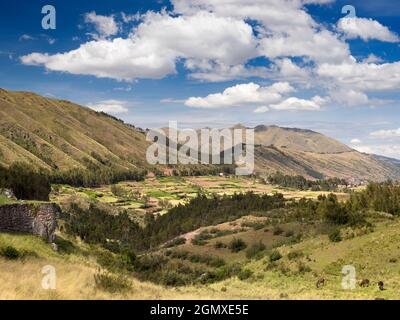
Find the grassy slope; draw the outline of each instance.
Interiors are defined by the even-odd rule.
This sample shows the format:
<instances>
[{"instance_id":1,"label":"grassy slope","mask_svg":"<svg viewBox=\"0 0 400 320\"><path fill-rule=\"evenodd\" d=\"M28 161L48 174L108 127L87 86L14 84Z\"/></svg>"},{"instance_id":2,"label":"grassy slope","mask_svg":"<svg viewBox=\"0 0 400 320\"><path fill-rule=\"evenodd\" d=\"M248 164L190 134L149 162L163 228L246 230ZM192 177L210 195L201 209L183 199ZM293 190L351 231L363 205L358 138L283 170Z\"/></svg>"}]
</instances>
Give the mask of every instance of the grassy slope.
<instances>
[{"instance_id":1,"label":"grassy slope","mask_svg":"<svg viewBox=\"0 0 400 320\"><path fill-rule=\"evenodd\" d=\"M309 178L333 177L348 179L383 181L389 179L398 179L400 176L400 167L392 163L379 161L375 157L358 152L354 150L338 153L320 153L299 151L291 149L261 146L255 148L255 162L256 172L263 174L270 174L278 171L292 175L300 175Z\"/></svg>"},{"instance_id":2,"label":"grassy slope","mask_svg":"<svg viewBox=\"0 0 400 320\"><path fill-rule=\"evenodd\" d=\"M125 168L143 167L145 163L145 151L148 144L143 134L112 118L66 101L46 98L31 93L0 90L0 138L2 142L0 146L0 162L8 164L15 160L23 159L36 165L47 167L56 166L61 169L84 166L89 161L99 164L99 160L93 157L92 152L96 153L104 160L110 161L114 166Z\"/></svg>"},{"instance_id":3,"label":"grassy slope","mask_svg":"<svg viewBox=\"0 0 400 320\"><path fill-rule=\"evenodd\" d=\"M79 250L72 254L65 254L54 252L49 245L37 238L30 236L0 234L0 247L11 245L18 249L33 252L21 261L11 261L0 257L0 299L126 299L278 299L282 298L295 299L373 299L377 298L396 299L400 298L400 271L398 263L388 262L400 258L400 237L398 233L400 221L381 222L373 233L336 243L330 243L326 236L319 236L292 246L285 246L278 249L285 257L277 263L291 270L286 276L279 269L266 272L267 258L248 262L246 268L255 273L250 279L242 281L235 277L221 282L206 286L167 288L148 283L141 283L133 278L129 280L132 286L128 292L111 294L95 288L94 276L99 266L87 254L87 246L77 243ZM342 290L341 285L341 267L350 263L356 267L358 280L369 278L372 285L368 288L358 287L354 290ZM57 272L57 291L48 291L41 289L41 268L46 265L53 265ZM297 261L289 261L286 254L295 250L301 250L309 259L301 258L313 271L303 274L296 273ZM328 280L326 286L320 289L315 288L315 282L320 276ZM385 282L386 291L379 291L376 284L381 280Z\"/></svg>"}]
</instances>

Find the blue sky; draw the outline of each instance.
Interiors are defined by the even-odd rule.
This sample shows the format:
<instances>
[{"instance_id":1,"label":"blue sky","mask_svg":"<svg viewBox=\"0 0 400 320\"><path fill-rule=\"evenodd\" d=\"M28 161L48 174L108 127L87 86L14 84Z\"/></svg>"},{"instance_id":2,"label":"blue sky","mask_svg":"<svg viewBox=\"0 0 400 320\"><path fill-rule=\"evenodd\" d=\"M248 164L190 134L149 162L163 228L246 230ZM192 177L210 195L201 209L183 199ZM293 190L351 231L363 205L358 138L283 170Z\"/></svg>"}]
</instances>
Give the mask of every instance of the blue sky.
<instances>
[{"instance_id":1,"label":"blue sky","mask_svg":"<svg viewBox=\"0 0 400 320\"><path fill-rule=\"evenodd\" d=\"M275 0L192 0L148 1L126 0L104 1L31 1L14 0L0 3L0 87L12 90L33 91L46 96L68 99L86 106L111 113L130 123L144 127L166 126L169 120L177 120L182 127L225 126L241 123L250 126L261 124L272 124L312 129L334 137L360 150L400 158L400 115L398 111L400 96L400 7L395 1ZM44 30L41 25L42 6L52 4L56 10L56 30ZM347 4L355 7L356 17L346 17L341 9Z\"/></svg>"}]
</instances>

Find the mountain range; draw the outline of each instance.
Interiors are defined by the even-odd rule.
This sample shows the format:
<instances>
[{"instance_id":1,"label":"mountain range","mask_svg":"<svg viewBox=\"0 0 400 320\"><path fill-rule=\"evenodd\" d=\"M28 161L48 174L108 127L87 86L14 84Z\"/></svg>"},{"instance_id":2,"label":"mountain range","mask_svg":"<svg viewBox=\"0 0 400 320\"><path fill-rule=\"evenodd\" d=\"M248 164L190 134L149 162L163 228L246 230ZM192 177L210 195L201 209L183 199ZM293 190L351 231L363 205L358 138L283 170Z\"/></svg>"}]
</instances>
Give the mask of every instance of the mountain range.
<instances>
[{"instance_id":1,"label":"mountain range","mask_svg":"<svg viewBox=\"0 0 400 320\"><path fill-rule=\"evenodd\" d=\"M87 168L94 164L98 166L110 166L121 169L148 168L146 157L146 150L149 145L145 135L146 131L124 122L114 117L68 101L49 98L29 92L17 92L0 89L0 165L6 166L15 161L25 161L35 166L53 170L65 170L73 168ZM277 171L292 175L302 175L311 179L334 177L349 179L378 181L400 178L400 161L380 156L361 153L332 138L310 130L260 125L255 127L255 173L266 175Z\"/></svg>"}]
</instances>

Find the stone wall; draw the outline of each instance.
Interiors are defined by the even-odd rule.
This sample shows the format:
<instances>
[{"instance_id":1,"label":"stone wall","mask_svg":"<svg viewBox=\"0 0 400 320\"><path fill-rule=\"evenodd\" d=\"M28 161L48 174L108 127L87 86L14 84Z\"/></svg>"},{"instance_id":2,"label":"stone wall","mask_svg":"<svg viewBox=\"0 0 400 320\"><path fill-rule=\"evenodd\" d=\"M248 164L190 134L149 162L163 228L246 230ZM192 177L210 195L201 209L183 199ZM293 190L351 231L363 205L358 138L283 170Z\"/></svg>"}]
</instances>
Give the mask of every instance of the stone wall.
<instances>
[{"instance_id":1,"label":"stone wall","mask_svg":"<svg viewBox=\"0 0 400 320\"><path fill-rule=\"evenodd\" d=\"M55 204L49 203L17 203L0 206L0 232L6 232L27 233L40 236L50 242L53 242L55 238L54 233L57 226L56 217L61 212L59 207Z\"/></svg>"}]
</instances>

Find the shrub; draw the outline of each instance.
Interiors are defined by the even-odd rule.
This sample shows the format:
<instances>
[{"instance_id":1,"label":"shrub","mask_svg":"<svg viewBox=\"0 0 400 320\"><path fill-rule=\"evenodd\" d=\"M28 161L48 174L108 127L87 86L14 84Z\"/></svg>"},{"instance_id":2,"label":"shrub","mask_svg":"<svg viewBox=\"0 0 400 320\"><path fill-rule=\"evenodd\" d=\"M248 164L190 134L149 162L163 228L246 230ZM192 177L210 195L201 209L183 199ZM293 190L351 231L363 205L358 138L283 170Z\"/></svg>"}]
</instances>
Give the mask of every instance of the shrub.
<instances>
[{"instance_id":1,"label":"shrub","mask_svg":"<svg viewBox=\"0 0 400 320\"><path fill-rule=\"evenodd\" d=\"M186 239L182 237L178 237L180 238L175 238L175 239L166 244L166 248L171 248L177 246L182 245L186 243Z\"/></svg>"},{"instance_id":2,"label":"shrub","mask_svg":"<svg viewBox=\"0 0 400 320\"><path fill-rule=\"evenodd\" d=\"M284 231L283 229L278 226L275 226L273 230L273 235L281 235Z\"/></svg>"},{"instance_id":3,"label":"shrub","mask_svg":"<svg viewBox=\"0 0 400 320\"><path fill-rule=\"evenodd\" d=\"M254 244L246 250L246 257L249 259L259 256L261 252L265 250L266 248L266 247L261 241L258 243Z\"/></svg>"},{"instance_id":4,"label":"shrub","mask_svg":"<svg viewBox=\"0 0 400 320\"><path fill-rule=\"evenodd\" d=\"M294 231L290 230L285 232L285 237L290 237L294 236Z\"/></svg>"},{"instance_id":5,"label":"shrub","mask_svg":"<svg viewBox=\"0 0 400 320\"><path fill-rule=\"evenodd\" d=\"M118 197L125 197L126 193L124 189L120 186L115 184L111 186L111 190L112 194Z\"/></svg>"},{"instance_id":6,"label":"shrub","mask_svg":"<svg viewBox=\"0 0 400 320\"><path fill-rule=\"evenodd\" d=\"M227 245L219 241L217 242L216 242L214 246L216 249L220 249L228 247L227 246Z\"/></svg>"},{"instance_id":7,"label":"shrub","mask_svg":"<svg viewBox=\"0 0 400 320\"><path fill-rule=\"evenodd\" d=\"M255 230L259 230L265 227L265 223L261 222L253 222L247 221L249 222L244 222L240 225L243 227L246 227L251 228Z\"/></svg>"},{"instance_id":8,"label":"shrub","mask_svg":"<svg viewBox=\"0 0 400 320\"><path fill-rule=\"evenodd\" d=\"M1 255L8 259L13 260L15 260L21 257L21 253L15 248L11 246L8 246L1 250Z\"/></svg>"},{"instance_id":9,"label":"shrub","mask_svg":"<svg viewBox=\"0 0 400 320\"><path fill-rule=\"evenodd\" d=\"M241 281L249 279L253 274L253 272L251 270L245 269L243 270L238 273L238 277Z\"/></svg>"},{"instance_id":10,"label":"shrub","mask_svg":"<svg viewBox=\"0 0 400 320\"><path fill-rule=\"evenodd\" d=\"M291 260L295 260L303 256L304 254L303 252L299 251L291 251L288 255L288 259Z\"/></svg>"},{"instance_id":11,"label":"shrub","mask_svg":"<svg viewBox=\"0 0 400 320\"><path fill-rule=\"evenodd\" d=\"M340 234L340 229L336 228L332 230L329 234L329 238L331 242L338 242L342 241L341 232Z\"/></svg>"},{"instance_id":12,"label":"shrub","mask_svg":"<svg viewBox=\"0 0 400 320\"><path fill-rule=\"evenodd\" d=\"M279 260L283 257L282 256L279 251L275 250L273 251L272 251L269 257L270 262L274 262Z\"/></svg>"},{"instance_id":13,"label":"shrub","mask_svg":"<svg viewBox=\"0 0 400 320\"><path fill-rule=\"evenodd\" d=\"M100 289L108 292L113 293L129 290L131 286L127 278L121 275L115 275L108 272L99 272L96 274L94 276L96 287Z\"/></svg>"},{"instance_id":14,"label":"shrub","mask_svg":"<svg viewBox=\"0 0 400 320\"><path fill-rule=\"evenodd\" d=\"M298 268L298 272L302 274L309 272L311 272L311 268L304 263L303 262L299 262L297 266Z\"/></svg>"},{"instance_id":15,"label":"shrub","mask_svg":"<svg viewBox=\"0 0 400 320\"><path fill-rule=\"evenodd\" d=\"M176 287L178 286L182 286L186 284L186 280L184 276L182 274L175 271L168 271L164 273L163 274L161 282L166 286L172 286Z\"/></svg>"},{"instance_id":16,"label":"shrub","mask_svg":"<svg viewBox=\"0 0 400 320\"><path fill-rule=\"evenodd\" d=\"M230 248L231 252L235 253L239 252L243 250L247 247L246 243L241 239L237 239L235 238L230 242L229 246L229 250Z\"/></svg>"}]
</instances>

